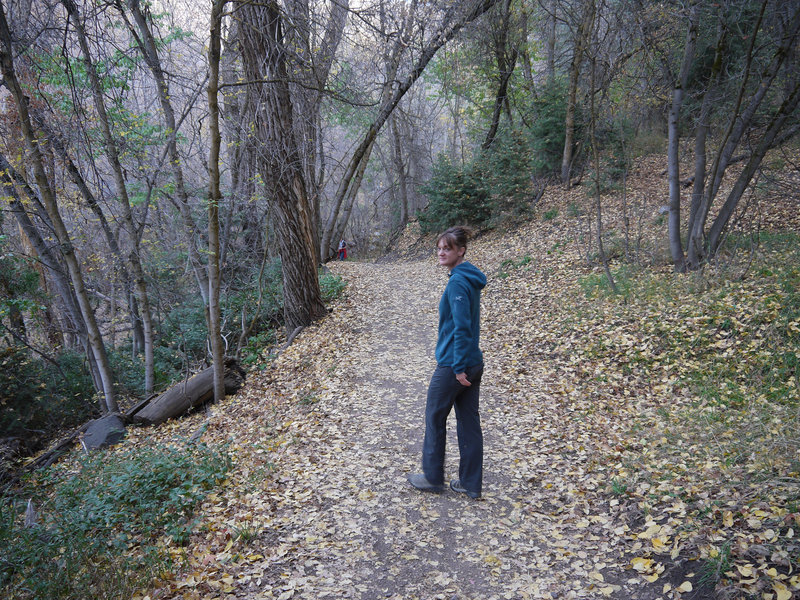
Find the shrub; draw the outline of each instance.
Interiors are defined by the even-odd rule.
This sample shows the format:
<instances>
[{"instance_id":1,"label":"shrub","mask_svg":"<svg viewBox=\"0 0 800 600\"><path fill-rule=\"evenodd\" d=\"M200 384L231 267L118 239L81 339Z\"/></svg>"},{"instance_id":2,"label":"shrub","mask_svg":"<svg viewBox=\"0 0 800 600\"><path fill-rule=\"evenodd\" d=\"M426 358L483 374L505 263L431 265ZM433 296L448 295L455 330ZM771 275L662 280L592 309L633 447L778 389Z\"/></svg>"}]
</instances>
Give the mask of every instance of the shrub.
<instances>
[{"instance_id":1,"label":"shrub","mask_svg":"<svg viewBox=\"0 0 800 600\"><path fill-rule=\"evenodd\" d=\"M4 549L4 557L0 564L0 587L8 598L97 598L130 597L135 589L150 580L170 559L158 548L158 542L165 533L174 543L185 544L192 529L191 513L209 490L221 482L230 466L228 454L200 445L190 445L183 448L135 449L94 453L82 459L75 470L49 469L43 479L52 492L48 500L41 504L41 523L31 528L21 527L17 513L24 508L6 497L0 504L0 542ZM127 551L134 546L138 547L135 556Z\"/></svg>"},{"instance_id":2,"label":"shrub","mask_svg":"<svg viewBox=\"0 0 800 600\"><path fill-rule=\"evenodd\" d=\"M281 262L278 257L267 263L259 279L258 272L254 273L250 279L235 282L236 289L233 293L227 294L223 301L223 320L232 324L240 324L242 311L248 315L248 321L254 317L252 313L259 304L259 284L261 288L261 301L256 318L256 330L260 331L279 323L282 319L283 307L282 277ZM240 331L235 331L237 337Z\"/></svg>"},{"instance_id":3,"label":"shrub","mask_svg":"<svg viewBox=\"0 0 800 600\"><path fill-rule=\"evenodd\" d=\"M160 332L160 338L164 344L191 361L201 361L206 355L206 349L207 327L205 317L205 309L202 298L197 295L177 305L171 309L163 323Z\"/></svg>"},{"instance_id":4,"label":"shrub","mask_svg":"<svg viewBox=\"0 0 800 600\"><path fill-rule=\"evenodd\" d=\"M541 176L547 176L559 173L564 148L565 134L564 126L566 115L566 83L558 78L548 82L534 101L533 108L533 119L529 133L531 142L531 164L534 174Z\"/></svg>"},{"instance_id":5,"label":"shrub","mask_svg":"<svg viewBox=\"0 0 800 600\"><path fill-rule=\"evenodd\" d=\"M74 426L86 420L95 413L96 405L93 399L94 389L83 356L73 352L64 352L57 356L53 364L32 355L27 348L13 347L0 349L0 437L24 436L33 450L37 445L30 434L37 431L37 437L47 438L61 429Z\"/></svg>"},{"instance_id":6,"label":"shrub","mask_svg":"<svg viewBox=\"0 0 800 600\"><path fill-rule=\"evenodd\" d=\"M428 197L429 203L427 207L419 216L422 233L442 230L456 223L471 223L476 225L484 223L490 216L488 205L488 191L481 185L480 178L473 171L473 164L462 167L455 165L445 156L440 156L434 166L431 179L423 185L422 192Z\"/></svg>"},{"instance_id":7,"label":"shrub","mask_svg":"<svg viewBox=\"0 0 800 600\"><path fill-rule=\"evenodd\" d=\"M266 348L273 345L277 342L277 336L274 329L270 329L250 336L242 349L241 357L244 365L252 365L257 363L262 357L262 351Z\"/></svg>"},{"instance_id":8,"label":"shrub","mask_svg":"<svg viewBox=\"0 0 800 600\"><path fill-rule=\"evenodd\" d=\"M330 302L340 297L346 285L341 276L330 273L325 273L321 272L319 278L323 302Z\"/></svg>"},{"instance_id":9,"label":"shrub","mask_svg":"<svg viewBox=\"0 0 800 600\"><path fill-rule=\"evenodd\" d=\"M428 198L429 204L419 216L422 233L440 231L456 223L467 223L478 226L495 227L527 215L529 209L530 190L531 154L530 145L524 134L518 131L503 131L498 135L490 148L482 151L470 162L462 166L455 165L445 156L440 156L435 165L431 179L422 187L422 191Z\"/></svg>"}]
</instances>

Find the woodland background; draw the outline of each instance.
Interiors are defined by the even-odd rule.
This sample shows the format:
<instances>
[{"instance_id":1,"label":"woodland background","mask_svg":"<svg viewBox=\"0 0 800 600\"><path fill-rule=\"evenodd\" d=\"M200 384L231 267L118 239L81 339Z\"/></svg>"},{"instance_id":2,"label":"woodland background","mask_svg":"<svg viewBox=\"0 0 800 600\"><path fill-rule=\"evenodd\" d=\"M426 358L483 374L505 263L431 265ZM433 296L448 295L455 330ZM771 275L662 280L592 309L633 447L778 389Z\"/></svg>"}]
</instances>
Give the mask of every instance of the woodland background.
<instances>
[{"instance_id":1,"label":"woodland background","mask_svg":"<svg viewBox=\"0 0 800 600\"><path fill-rule=\"evenodd\" d=\"M800 6L787 0L703 2L520 0L451 1L213 2L203 8L190 2L1 1L0 6L0 130L0 408L0 437L7 439L6 459L36 451L60 432L99 414L118 411L167 388L205 365L214 365L219 399L224 356L254 365L300 329L320 318L346 285L342 278L324 268L342 237L356 260L377 259L415 221L421 236L461 222L501 234L535 218L558 226L560 215L580 224L562 233L579 245L582 264L598 273L596 285L625 298L634 272L719 273L738 280L751 273L763 231L780 225L792 232L797 206ZM776 397L795 399L797 358L791 304L780 304L788 322ZM628 182L643 161L655 161L666 185L633 192ZM772 263L758 265L794 281L787 253L765 253ZM509 257L500 271L507 274L542 258L530 254ZM567 200L543 207L553 193Z\"/></svg>"},{"instance_id":2,"label":"woodland background","mask_svg":"<svg viewBox=\"0 0 800 600\"><path fill-rule=\"evenodd\" d=\"M504 1L464 2L214 2L204 12L195 5L130 1L88 3L35 1L3 2L2 222L2 307L4 435L21 435L35 446L38 439L95 411L117 411L119 399L146 398L210 360L214 366L219 398L224 354L248 360L283 327L290 333L324 314L323 298L335 293L341 282L316 273L344 236L354 257L377 256L416 214L427 232L460 221L491 229L526 218L549 183L587 186L597 198L597 225L602 230L601 193L624 188L632 159L648 152L665 152L670 188L664 203L671 260L677 271L695 270L714 259L749 187L767 184L762 167L765 152L793 139L797 129L799 8L791 2ZM744 166L724 188L721 183L730 165ZM599 262L606 264L602 237L595 234Z\"/></svg>"}]
</instances>

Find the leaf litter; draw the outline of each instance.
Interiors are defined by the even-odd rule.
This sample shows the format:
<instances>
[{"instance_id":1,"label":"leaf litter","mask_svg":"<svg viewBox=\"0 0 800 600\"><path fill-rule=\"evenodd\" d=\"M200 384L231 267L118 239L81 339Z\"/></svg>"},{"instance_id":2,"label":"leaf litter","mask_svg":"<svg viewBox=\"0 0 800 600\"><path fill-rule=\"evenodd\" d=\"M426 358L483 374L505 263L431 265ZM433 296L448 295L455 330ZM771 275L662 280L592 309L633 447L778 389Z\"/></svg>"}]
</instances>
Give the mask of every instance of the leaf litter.
<instances>
[{"instance_id":1,"label":"leaf litter","mask_svg":"<svg viewBox=\"0 0 800 600\"><path fill-rule=\"evenodd\" d=\"M484 498L477 502L449 491L439 495L421 494L406 484L406 474L419 470L425 392L433 367L438 300L447 278L434 262L431 239L421 239L410 225L391 259L375 264L348 262L329 265L347 281L347 289L326 319L306 329L278 359L267 358L240 392L208 410L161 428L132 431L132 443L159 443L164 437L189 435L205 422L204 442L227 445L235 464L226 483L199 508L199 524L188 546L167 548L182 566L136 598L253 598L454 599L603 598L648 600L755 597L776 600L798 597L799 485L797 436L797 394L789 385L784 404L753 398L734 411L699 396L691 383L711 355L744 362L769 348L769 327L747 307L770 311L770 303L744 302L743 294L766 296L762 282L683 295L673 302L633 296L626 302L587 296L580 284L599 270L587 262L580 241L581 213L531 221L512 231L481 236L470 247L467 257L490 276L483 298L482 346L487 360L481 395L485 448ZM744 336L710 326L705 308L713 297L717 316L728 302ZM578 190L546 196L541 209L589 204ZM447 476L458 472L453 415L448 425ZM693 279L676 282L666 266L653 274L655 285L691 286ZM641 182L643 191L665 188L663 177ZM620 221L619 206L606 207L609 222ZM778 222L798 230L795 216Z\"/></svg>"}]
</instances>

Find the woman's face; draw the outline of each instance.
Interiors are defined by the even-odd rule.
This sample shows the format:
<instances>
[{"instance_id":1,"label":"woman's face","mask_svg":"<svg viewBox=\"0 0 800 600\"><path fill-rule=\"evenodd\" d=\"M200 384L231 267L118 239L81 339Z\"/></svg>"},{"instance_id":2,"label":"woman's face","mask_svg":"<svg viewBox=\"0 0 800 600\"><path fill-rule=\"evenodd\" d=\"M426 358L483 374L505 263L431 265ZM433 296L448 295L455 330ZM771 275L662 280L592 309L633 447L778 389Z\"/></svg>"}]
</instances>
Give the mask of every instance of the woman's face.
<instances>
[{"instance_id":1,"label":"woman's face","mask_svg":"<svg viewBox=\"0 0 800 600\"><path fill-rule=\"evenodd\" d=\"M439 240L437 247L437 251L438 261L441 266L444 266L451 270L456 266L462 262L466 249L462 247L449 246L445 240Z\"/></svg>"}]
</instances>

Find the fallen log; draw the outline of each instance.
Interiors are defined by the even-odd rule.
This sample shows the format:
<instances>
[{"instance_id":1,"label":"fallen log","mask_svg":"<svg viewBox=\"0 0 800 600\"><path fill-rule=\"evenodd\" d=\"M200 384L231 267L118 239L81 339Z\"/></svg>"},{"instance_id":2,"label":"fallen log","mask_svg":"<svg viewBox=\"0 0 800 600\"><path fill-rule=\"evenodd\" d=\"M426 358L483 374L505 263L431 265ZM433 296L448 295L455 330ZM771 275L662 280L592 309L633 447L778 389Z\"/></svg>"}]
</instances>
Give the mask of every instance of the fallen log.
<instances>
[{"instance_id":1,"label":"fallen log","mask_svg":"<svg viewBox=\"0 0 800 600\"><path fill-rule=\"evenodd\" d=\"M135 423L149 425L162 423L171 418L177 417L196 407L213 400L213 370L210 366L186 380L173 386L143 406L137 406L135 411L126 415ZM224 386L226 394L235 393L243 384L246 374L235 359L226 359L225 366Z\"/></svg>"},{"instance_id":2,"label":"fallen log","mask_svg":"<svg viewBox=\"0 0 800 600\"><path fill-rule=\"evenodd\" d=\"M25 464L24 469L31 471L36 469L49 467L70 450L75 441L84 433L91 423L91 421L82 425L81 427L74 430L37 458Z\"/></svg>"}]
</instances>

